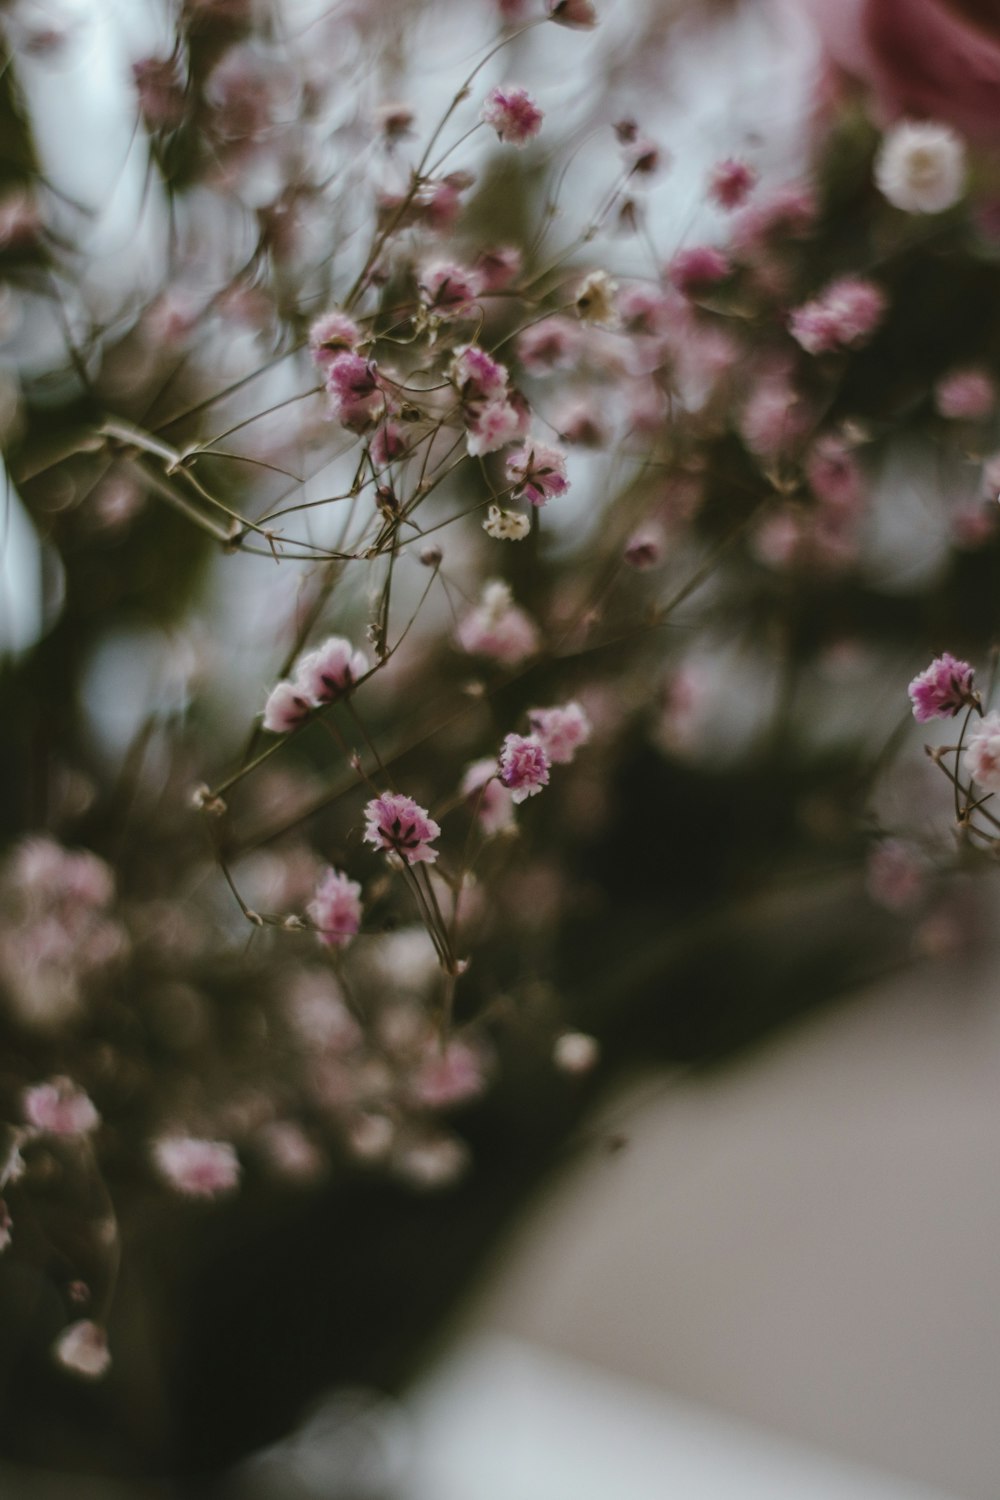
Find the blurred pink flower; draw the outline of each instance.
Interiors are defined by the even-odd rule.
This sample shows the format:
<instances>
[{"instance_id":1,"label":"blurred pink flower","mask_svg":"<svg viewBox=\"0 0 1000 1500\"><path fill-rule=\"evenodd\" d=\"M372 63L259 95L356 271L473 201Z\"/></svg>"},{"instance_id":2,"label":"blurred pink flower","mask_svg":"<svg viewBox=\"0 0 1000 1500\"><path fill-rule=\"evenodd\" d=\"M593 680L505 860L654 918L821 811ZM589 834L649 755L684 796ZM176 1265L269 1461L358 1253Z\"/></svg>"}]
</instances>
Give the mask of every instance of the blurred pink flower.
<instances>
[{"instance_id":1,"label":"blurred pink flower","mask_svg":"<svg viewBox=\"0 0 1000 1500\"><path fill-rule=\"evenodd\" d=\"M60 1136L82 1136L95 1130L100 1122L100 1116L88 1095L67 1077L57 1077L46 1083L33 1086L25 1090L22 1100L25 1120L37 1130Z\"/></svg>"},{"instance_id":2,"label":"blurred pink flower","mask_svg":"<svg viewBox=\"0 0 1000 1500\"><path fill-rule=\"evenodd\" d=\"M239 1182L240 1166L234 1146L230 1142L183 1136L165 1136L156 1140L152 1147L153 1162L163 1179L178 1192L189 1197L213 1198L234 1190Z\"/></svg>"},{"instance_id":3,"label":"blurred pink flower","mask_svg":"<svg viewBox=\"0 0 1000 1500\"><path fill-rule=\"evenodd\" d=\"M263 716L263 727L270 732L281 734L289 732L304 722L314 706L298 685L283 679L271 691L266 701Z\"/></svg>"},{"instance_id":4,"label":"blurred pink flower","mask_svg":"<svg viewBox=\"0 0 1000 1500\"><path fill-rule=\"evenodd\" d=\"M569 764L575 757L576 751L589 741L591 733L591 724L580 702L572 701L564 705L549 708L529 710L528 716L533 736L542 746L550 763L555 764Z\"/></svg>"},{"instance_id":5,"label":"blurred pink flower","mask_svg":"<svg viewBox=\"0 0 1000 1500\"><path fill-rule=\"evenodd\" d=\"M513 603L510 591L506 584L495 581L485 586L480 602L463 617L458 626L458 640L463 649L471 654L489 657L505 665L513 666L531 656L539 647L537 627L523 609Z\"/></svg>"},{"instance_id":6,"label":"blurred pink flower","mask_svg":"<svg viewBox=\"0 0 1000 1500\"><path fill-rule=\"evenodd\" d=\"M964 761L966 773L984 790L995 793L1000 791L1000 714L991 711L971 731L965 745Z\"/></svg>"},{"instance_id":7,"label":"blurred pink flower","mask_svg":"<svg viewBox=\"0 0 1000 1500\"><path fill-rule=\"evenodd\" d=\"M328 867L323 873L316 888L315 895L306 908L306 914L314 925L320 942L327 946L345 947L359 931L362 916L361 887L344 873Z\"/></svg>"},{"instance_id":8,"label":"blurred pink flower","mask_svg":"<svg viewBox=\"0 0 1000 1500\"><path fill-rule=\"evenodd\" d=\"M984 369L971 367L950 371L936 383L933 394L935 408L942 417L951 420L980 420L989 416L996 406L997 388L991 375Z\"/></svg>"},{"instance_id":9,"label":"blurred pink flower","mask_svg":"<svg viewBox=\"0 0 1000 1500\"><path fill-rule=\"evenodd\" d=\"M471 764L466 770L461 785L461 790L473 809L484 832L490 835L515 826L515 820L513 800L509 791L499 780L497 761L491 758L485 758Z\"/></svg>"},{"instance_id":10,"label":"blurred pink flower","mask_svg":"<svg viewBox=\"0 0 1000 1500\"><path fill-rule=\"evenodd\" d=\"M742 160L730 158L719 162L711 169L708 181L708 197L720 208L731 211L742 206L752 191L758 180L757 172Z\"/></svg>"}]
</instances>

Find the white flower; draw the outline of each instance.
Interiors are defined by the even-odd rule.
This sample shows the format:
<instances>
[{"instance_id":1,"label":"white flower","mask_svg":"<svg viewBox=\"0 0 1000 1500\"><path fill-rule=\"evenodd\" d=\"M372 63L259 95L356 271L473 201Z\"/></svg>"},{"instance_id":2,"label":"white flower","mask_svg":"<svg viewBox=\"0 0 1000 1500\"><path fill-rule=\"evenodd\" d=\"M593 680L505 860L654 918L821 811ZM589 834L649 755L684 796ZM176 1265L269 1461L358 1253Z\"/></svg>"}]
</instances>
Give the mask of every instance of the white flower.
<instances>
[{"instance_id":1,"label":"white flower","mask_svg":"<svg viewBox=\"0 0 1000 1500\"><path fill-rule=\"evenodd\" d=\"M104 1330L92 1320L81 1320L67 1326L56 1341L53 1350L57 1362L69 1371L88 1379L97 1379L103 1376L110 1366L111 1359Z\"/></svg>"},{"instance_id":2,"label":"white flower","mask_svg":"<svg viewBox=\"0 0 1000 1500\"><path fill-rule=\"evenodd\" d=\"M530 530L530 517L522 513L506 511L495 505L490 505L488 511L487 519L483 522L483 528L492 538L516 541L525 538Z\"/></svg>"},{"instance_id":3,"label":"white flower","mask_svg":"<svg viewBox=\"0 0 1000 1500\"><path fill-rule=\"evenodd\" d=\"M963 195L966 172L965 147L960 136L948 126L933 122L916 122L904 121L889 130L884 137L875 160L874 175L876 185L889 202L901 210L912 213L936 214L951 208Z\"/></svg>"},{"instance_id":4,"label":"white flower","mask_svg":"<svg viewBox=\"0 0 1000 1500\"><path fill-rule=\"evenodd\" d=\"M616 300L618 285L604 270L597 270L585 276L575 291L575 309L578 317L585 322L601 326L616 326L618 319Z\"/></svg>"},{"instance_id":5,"label":"white flower","mask_svg":"<svg viewBox=\"0 0 1000 1500\"><path fill-rule=\"evenodd\" d=\"M986 715L970 734L965 746L965 768L968 775L985 791L994 792L1000 791L1000 714L992 712Z\"/></svg>"}]
</instances>

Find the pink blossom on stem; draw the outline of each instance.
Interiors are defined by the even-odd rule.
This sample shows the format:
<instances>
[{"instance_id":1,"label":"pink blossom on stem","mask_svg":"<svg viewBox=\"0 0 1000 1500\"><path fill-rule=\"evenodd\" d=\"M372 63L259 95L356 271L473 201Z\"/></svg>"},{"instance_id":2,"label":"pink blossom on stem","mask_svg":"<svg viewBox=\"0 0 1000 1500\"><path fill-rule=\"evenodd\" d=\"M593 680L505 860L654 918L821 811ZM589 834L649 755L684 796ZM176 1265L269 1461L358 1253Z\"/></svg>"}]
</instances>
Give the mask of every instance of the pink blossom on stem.
<instances>
[{"instance_id":1,"label":"pink blossom on stem","mask_svg":"<svg viewBox=\"0 0 1000 1500\"><path fill-rule=\"evenodd\" d=\"M496 451L519 435L522 427L522 419L516 408L506 398L489 401L469 412L467 423L467 452L473 457Z\"/></svg>"},{"instance_id":2,"label":"pink blossom on stem","mask_svg":"<svg viewBox=\"0 0 1000 1500\"><path fill-rule=\"evenodd\" d=\"M473 270L454 262L438 261L425 266L420 281L420 286L428 310L442 317L457 317L467 312L481 291L481 285L478 274Z\"/></svg>"},{"instance_id":3,"label":"pink blossom on stem","mask_svg":"<svg viewBox=\"0 0 1000 1500\"><path fill-rule=\"evenodd\" d=\"M744 161L732 157L717 163L710 172L708 182L708 197L720 208L729 211L742 207L758 181L758 176L755 170Z\"/></svg>"},{"instance_id":4,"label":"pink blossom on stem","mask_svg":"<svg viewBox=\"0 0 1000 1500\"><path fill-rule=\"evenodd\" d=\"M483 831L489 836L515 826L515 819L511 794L499 780L497 762L490 757L472 763L467 769L461 784L461 790L473 809Z\"/></svg>"},{"instance_id":5,"label":"pink blossom on stem","mask_svg":"<svg viewBox=\"0 0 1000 1500\"><path fill-rule=\"evenodd\" d=\"M493 88L486 98L481 114L482 120L496 131L499 140L519 148L524 146L539 133L544 116L542 111L526 90L517 86L505 85Z\"/></svg>"},{"instance_id":6,"label":"pink blossom on stem","mask_svg":"<svg viewBox=\"0 0 1000 1500\"><path fill-rule=\"evenodd\" d=\"M533 737L539 742L551 764L567 764L573 761L578 749L588 742L592 731L591 723L580 703L574 700L564 705L541 709L530 710L528 715Z\"/></svg>"},{"instance_id":7,"label":"pink blossom on stem","mask_svg":"<svg viewBox=\"0 0 1000 1500\"><path fill-rule=\"evenodd\" d=\"M361 888L358 882L353 881L343 872L328 867L321 876L313 898L306 908L306 914L314 925L320 942L326 946L345 947L359 931L362 913Z\"/></svg>"},{"instance_id":8,"label":"pink blossom on stem","mask_svg":"<svg viewBox=\"0 0 1000 1500\"><path fill-rule=\"evenodd\" d=\"M672 315L676 312L677 301L659 287L641 284L636 284L622 290L618 297L618 310L623 330L630 334L645 337L660 338L669 331Z\"/></svg>"},{"instance_id":9,"label":"pink blossom on stem","mask_svg":"<svg viewBox=\"0 0 1000 1500\"><path fill-rule=\"evenodd\" d=\"M725 254L714 246L697 246L678 252L672 259L668 268L668 276L673 286L686 297L694 297L709 292L728 277L731 271L731 265Z\"/></svg>"},{"instance_id":10,"label":"pink blossom on stem","mask_svg":"<svg viewBox=\"0 0 1000 1500\"><path fill-rule=\"evenodd\" d=\"M526 329L519 336L517 342L518 357L525 370L532 375L543 375L557 369L570 367L577 359L580 347L581 335L579 327L563 316L553 315Z\"/></svg>"},{"instance_id":11,"label":"pink blossom on stem","mask_svg":"<svg viewBox=\"0 0 1000 1500\"><path fill-rule=\"evenodd\" d=\"M327 371L327 388L331 396L331 414L347 430L358 433L364 433L383 416L387 408L386 394L380 382L375 363L355 353L342 353L333 359Z\"/></svg>"},{"instance_id":12,"label":"pink blossom on stem","mask_svg":"<svg viewBox=\"0 0 1000 1500\"><path fill-rule=\"evenodd\" d=\"M935 408L942 417L951 420L982 420L989 416L995 408L997 396L997 388L990 374L982 368L968 368L951 371L936 383L933 394Z\"/></svg>"},{"instance_id":13,"label":"pink blossom on stem","mask_svg":"<svg viewBox=\"0 0 1000 1500\"><path fill-rule=\"evenodd\" d=\"M990 711L972 730L965 745L964 760L966 773L984 790L993 793L1000 792L1000 714Z\"/></svg>"},{"instance_id":14,"label":"pink blossom on stem","mask_svg":"<svg viewBox=\"0 0 1000 1500\"><path fill-rule=\"evenodd\" d=\"M945 652L912 680L908 688L914 718L921 723L937 718L943 719L956 716L963 708L977 706L980 698L973 686L974 671L970 664Z\"/></svg>"},{"instance_id":15,"label":"pink blossom on stem","mask_svg":"<svg viewBox=\"0 0 1000 1500\"><path fill-rule=\"evenodd\" d=\"M315 364L326 374L335 360L342 354L355 353L362 337L361 331L353 319L335 308L312 323L309 333L309 345Z\"/></svg>"},{"instance_id":16,"label":"pink blossom on stem","mask_svg":"<svg viewBox=\"0 0 1000 1500\"><path fill-rule=\"evenodd\" d=\"M530 440L508 456L505 470L507 478L512 484L516 495L523 496L533 505L542 506L550 498L565 493L569 487L566 471L566 456L561 450L534 440Z\"/></svg>"},{"instance_id":17,"label":"pink blossom on stem","mask_svg":"<svg viewBox=\"0 0 1000 1500\"><path fill-rule=\"evenodd\" d=\"M302 724L309 715L313 705L297 684L283 679L271 691L266 701L263 718L263 727L270 732L280 734L287 733Z\"/></svg>"},{"instance_id":18,"label":"pink blossom on stem","mask_svg":"<svg viewBox=\"0 0 1000 1500\"><path fill-rule=\"evenodd\" d=\"M561 440L571 445L594 448L603 446L608 440L608 431L600 416L595 402L584 397L573 401L562 407L555 417L554 424Z\"/></svg>"},{"instance_id":19,"label":"pink blossom on stem","mask_svg":"<svg viewBox=\"0 0 1000 1500\"><path fill-rule=\"evenodd\" d=\"M506 397L509 377L507 368L477 345L463 345L456 348L450 369L451 376L464 403L478 403Z\"/></svg>"},{"instance_id":20,"label":"pink blossom on stem","mask_svg":"<svg viewBox=\"0 0 1000 1500\"><path fill-rule=\"evenodd\" d=\"M183 1136L164 1136L154 1142L152 1149L154 1164L165 1181L178 1192L189 1197L213 1198L234 1190L239 1182L240 1166L234 1146L230 1142Z\"/></svg>"},{"instance_id":21,"label":"pink blossom on stem","mask_svg":"<svg viewBox=\"0 0 1000 1500\"><path fill-rule=\"evenodd\" d=\"M526 736L510 733L504 740L499 759L500 781L510 791L513 803L520 803L539 792L549 782L550 759L536 735Z\"/></svg>"},{"instance_id":22,"label":"pink blossom on stem","mask_svg":"<svg viewBox=\"0 0 1000 1500\"><path fill-rule=\"evenodd\" d=\"M366 822L364 839L376 848L395 853L408 864L421 862L432 863L438 859L438 851L430 846L439 836L441 831L439 826L419 804L403 794L386 793L368 802L365 810Z\"/></svg>"},{"instance_id":23,"label":"pink blossom on stem","mask_svg":"<svg viewBox=\"0 0 1000 1500\"><path fill-rule=\"evenodd\" d=\"M533 655L538 648L538 631L530 617L512 601L510 590L506 584L495 580L485 586L480 602L461 619L458 629L459 644L470 654L489 657L504 665L513 666Z\"/></svg>"},{"instance_id":24,"label":"pink blossom on stem","mask_svg":"<svg viewBox=\"0 0 1000 1500\"><path fill-rule=\"evenodd\" d=\"M299 659L295 671L295 689L314 706L331 703L348 692L367 673L369 664L364 654L354 649L350 641L334 635L313 651Z\"/></svg>"},{"instance_id":25,"label":"pink blossom on stem","mask_svg":"<svg viewBox=\"0 0 1000 1500\"><path fill-rule=\"evenodd\" d=\"M106 1334L101 1326L90 1320L79 1320L67 1326L59 1336L53 1347L53 1353L56 1360L64 1369L87 1379L98 1379L106 1373L111 1363Z\"/></svg>"},{"instance_id":26,"label":"pink blossom on stem","mask_svg":"<svg viewBox=\"0 0 1000 1500\"><path fill-rule=\"evenodd\" d=\"M790 183L773 190L767 197L743 209L736 218L733 227L733 244L745 254L756 254L770 245L778 246L788 239L806 238L814 226L817 214L817 202L812 188L806 184Z\"/></svg>"},{"instance_id":27,"label":"pink blossom on stem","mask_svg":"<svg viewBox=\"0 0 1000 1500\"><path fill-rule=\"evenodd\" d=\"M397 422L388 419L380 425L371 440L370 445L371 458L376 467L381 468L406 456L408 449L408 443L405 428Z\"/></svg>"},{"instance_id":28,"label":"pink blossom on stem","mask_svg":"<svg viewBox=\"0 0 1000 1500\"><path fill-rule=\"evenodd\" d=\"M79 1088L69 1078L57 1077L46 1083L33 1086L25 1090L23 1098L24 1119L37 1130L60 1136L83 1136L95 1130L100 1122L100 1117L93 1103L85 1091Z\"/></svg>"},{"instance_id":29,"label":"pink blossom on stem","mask_svg":"<svg viewBox=\"0 0 1000 1500\"><path fill-rule=\"evenodd\" d=\"M863 277L844 277L830 283L817 298L793 310L789 316L789 331L806 352L814 355L842 349L859 347L869 340L884 318L886 307L885 295L878 286Z\"/></svg>"},{"instance_id":30,"label":"pink blossom on stem","mask_svg":"<svg viewBox=\"0 0 1000 1500\"><path fill-rule=\"evenodd\" d=\"M482 251L476 260L475 269L484 293L496 292L506 289L520 273L522 266L522 254L516 246L500 246Z\"/></svg>"}]
</instances>

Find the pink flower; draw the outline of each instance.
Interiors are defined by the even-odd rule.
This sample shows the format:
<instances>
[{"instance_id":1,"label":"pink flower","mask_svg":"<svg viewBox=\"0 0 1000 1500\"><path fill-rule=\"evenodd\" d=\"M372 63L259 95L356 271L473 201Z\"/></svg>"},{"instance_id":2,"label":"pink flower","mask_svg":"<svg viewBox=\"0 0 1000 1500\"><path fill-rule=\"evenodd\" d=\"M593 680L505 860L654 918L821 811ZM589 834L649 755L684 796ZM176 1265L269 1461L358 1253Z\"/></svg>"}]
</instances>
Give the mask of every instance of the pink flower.
<instances>
[{"instance_id":1,"label":"pink flower","mask_svg":"<svg viewBox=\"0 0 1000 1500\"><path fill-rule=\"evenodd\" d=\"M376 364L355 353L341 353L334 358L327 369L327 388L332 398L331 413L348 431L364 433L385 414L387 403L385 392L380 382Z\"/></svg>"},{"instance_id":2,"label":"pink flower","mask_svg":"<svg viewBox=\"0 0 1000 1500\"><path fill-rule=\"evenodd\" d=\"M503 786L498 778L497 761L487 758L472 763L466 770L460 788L472 807L484 832L489 836L515 826L512 794Z\"/></svg>"},{"instance_id":3,"label":"pink flower","mask_svg":"<svg viewBox=\"0 0 1000 1500\"><path fill-rule=\"evenodd\" d=\"M648 525L634 532L627 541L624 551L625 560L630 566L638 571L646 571L657 567L663 560L665 548L665 538L662 529L656 526Z\"/></svg>"},{"instance_id":4,"label":"pink flower","mask_svg":"<svg viewBox=\"0 0 1000 1500\"><path fill-rule=\"evenodd\" d=\"M345 353L354 353L362 337L360 328L347 314L335 309L325 314L313 323L309 332L309 344L315 363L326 374L336 358Z\"/></svg>"},{"instance_id":5,"label":"pink flower","mask_svg":"<svg viewBox=\"0 0 1000 1500\"><path fill-rule=\"evenodd\" d=\"M362 652L354 650L350 641L334 635L316 649L299 659L295 672L295 689L313 706L331 703L348 692L368 670L368 661Z\"/></svg>"},{"instance_id":6,"label":"pink flower","mask_svg":"<svg viewBox=\"0 0 1000 1500\"><path fill-rule=\"evenodd\" d=\"M342 872L328 867L321 876L313 898L306 908L306 913L316 928L319 941L327 946L345 947L359 931L362 912L360 885Z\"/></svg>"},{"instance_id":7,"label":"pink flower","mask_svg":"<svg viewBox=\"0 0 1000 1500\"><path fill-rule=\"evenodd\" d=\"M877 845L868 860L866 882L868 893L875 903L891 911L903 911L917 905L926 885L927 863L921 852L912 845L901 840L886 838Z\"/></svg>"},{"instance_id":8,"label":"pink flower","mask_svg":"<svg viewBox=\"0 0 1000 1500\"><path fill-rule=\"evenodd\" d=\"M408 444L405 429L397 422L387 420L379 426L370 443L371 458L376 467L381 468L406 456L408 449Z\"/></svg>"},{"instance_id":9,"label":"pink flower","mask_svg":"<svg viewBox=\"0 0 1000 1500\"><path fill-rule=\"evenodd\" d=\"M576 29L590 29L597 25L597 13L591 0L548 0L548 10L549 18L559 24Z\"/></svg>"},{"instance_id":10,"label":"pink flower","mask_svg":"<svg viewBox=\"0 0 1000 1500\"><path fill-rule=\"evenodd\" d=\"M990 416L996 404L997 391L993 380L986 370L975 368L952 370L935 384L934 391L934 403L939 415L950 420L980 420Z\"/></svg>"},{"instance_id":11,"label":"pink flower","mask_svg":"<svg viewBox=\"0 0 1000 1500\"><path fill-rule=\"evenodd\" d=\"M509 734L504 741L499 759L500 781L511 793L512 801L517 804L538 793L548 783L550 764L548 755L537 737Z\"/></svg>"},{"instance_id":12,"label":"pink flower","mask_svg":"<svg viewBox=\"0 0 1000 1500\"><path fill-rule=\"evenodd\" d=\"M526 497L532 505L541 506L550 498L564 493L570 488L566 475L566 457L561 450L534 440L530 440L509 455L506 462L506 476L514 486L514 494Z\"/></svg>"},{"instance_id":13,"label":"pink flower","mask_svg":"<svg viewBox=\"0 0 1000 1500\"><path fill-rule=\"evenodd\" d=\"M699 246L678 252L671 261L668 270L669 279L675 288L688 298L706 293L727 278L731 271L731 266L723 252L712 246Z\"/></svg>"},{"instance_id":14,"label":"pink flower","mask_svg":"<svg viewBox=\"0 0 1000 1500\"><path fill-rule=\"evenodd\" d=\"M708 197L723 210L731 211L742 206L759 179L755 170L742 160L730 158L716 164L709 174Z\"/></svg>"},{"instance_id":15,"label":"pink flower","mask_svg":"<svg viewBox=\"0 0 1000 1500\"><path fill-rule=\"evenodd\" d=\"M520 273L522 266L522 256L520 250L513 246L501 246L483 251L478 257L475 268L484 293L501 291L510 285Z\"/></svg>"},{"instance_id":16,"label":"pink flower","mask_svg":"<svg viewBox=\"0 0 1000 1500\"><path fill-rule=\"evenodd\" d=\"M486 99L481 115L482 120L496 131L499 140L519 148L524 146L539 133L544 114L524 88L507 85L492 89Z\"/></svg>"},{"instance_id":17,"label":"pink flower","mask_svg":"<svg viewBox=\"0 0 1000 1500\"><path fill-rule=\"evenodd\" d=\"M368 803L365 810L366 820L364 839L376 848L395 853L408 864L420 862L433 863L438 859L438 851L430 847L432 841L438 838L441 831L439 825L411 798L397 793L386 793Z\"/></svg>"},{"instance_id":18,"label":"pink flower","mask_svg":"<svg viewBox=\"0 0 1000 1500\"><path fill-rule=\"evenodd\" d=\"M517 341L517 351L519 359L525 370L534 375L546 374L556 369L569 367L577 360L581 339L579 327L564 316L555 315L546 318L521 332Z\"/></svg>"},{"instance_id":19,"label":"pink flower","mask_svg":"<svg viewBox=\"0 0 1000 1500\"><path fill-rule=\"evenodd\" d=\"M964 758L966 772L984 791L1000 792L1000 714L991 711L975 726L966 743Z\"/></svg>"},{"instance_id":20,"label":"pink flower","mask_svg":"<svg viewBox=\"0 0 1000 1500\"><path fill-rule=\"evenodd\" d=\"M818 500L839 510L856 510L864 499L864 486L862 474L851 450L841 438L831 433L817 439L806 461L806 475L811 489Z\"/></svg>"},{"instance_id":21,"label":"pink flower","mask_svg":"<svg viewBox=\"0 0 1000 1500\"><path fill-rule=\"evenodd\" d=\"M457 263L441 261L427 265L423 272L420 285L427 308L440 317L455 317L466 313L481 291L481 283L476 272Z\"/></svg>"},{"instance_id":22,"label":"pink flower","mask_svg":"<svg viewBox=\"0 0 1000 1500\"><path fill-rule=\"evenodd\" d=\"M883 319L886 308L886 297L875 284L863 278L845 277L830 283L817 298L793 310L789 316L789 331L806 352L814 355L862 345L871 337Z\"/></svg>"},{"instance_id":23,"label":"pink flower","mask_svg":"<svg viewBox=\"0 0 1000 1500\"><path fill-rule=\"evenodd\" d=\"M86 1135L96 1129L100 1121L100 1116L88 1095L68 1078L58 1077L45 1084L36 1085L25 1090L23 1097L24 1118L36 1129L50 1134L69 1137Z\"/></svg>"},{"instance_id":24,"label":"pink flower","mask_svg":"<svg viewBox=\"0 0 1000 1500\"><path fill-rule=\"evenodd\" d=\"M507 399L491 401L479 407L469 416L466 443L469 456L477 456L496 451L519 435L522 425L522 418L516 409Z\"/></svg>"},{"instance_id":25,"label":"pink flower","mask_svg":"<svg viewBox=\"0 0 1000 1500\"><path fill-rule=\"evenodd\" d=\"M797 239L807 236L813 227L817 213L815 194L810 186L791 182L773 190L766 198L743 209L736 218L733 227L733 244L745 253L755 254L769 245L779 245L789 238Z\"/></svg>"},{"instance_id":26,"label":"pink flower","mask_svg":"<svg viewBox=\"0 0 1000 1500\"><path fill-rule=\"evenodd\" d=\"M456 348L450 369L451 377L458 389L463 403L481 403L506 396L509 376L506 367L495 360L485 351L476 345L464 345Z\"/></svg>"},{"instance_id":27,"label":"pink flower","mask_svg":"<svg viewBox=\"0 0 1000 1500\"><path fill-rule=\"evenodd\" d=\"M669 331L672 316L681 304L658 287L638 284L626 288L618 294L618 311L624 331L637 336L659 338Z\"/></svg>"},{"instance_id":28,"label":"pink flower","mask_svg":"<svg viewBox=\"0 0 1000 1500\"><path fill-rule=\"evenodd\" d=\"M289 732L303 723L311 711L313 705L297 684L287 680L282 680L273 688L266 701L263 718L263 727L270 732L281 734Z\"/></svg>"},{"instance_id":29,"label":"pink flower","mask_svg":"<svg viewBox=\"0 0 1000 1500\"><path fill-rule=\"evenodd\" d=\"M417 1102L431 1109L441 1109L462 1103L481 1093L485 1083L482 1059L477 1049L458 1039L452 1039L442 1052L437 1042L432 1043L411 1083L411 1090Z\"/></svg>"},{"instance_id":30,"label":"pink flower","mask_svg":"<svg viewBox=\"0 0 1000 1500\"><path fill-rule=\"evenodd\" d=\"M57 1362L67 1370L88 1379L98 1379L106 1373L111 1363L106 1334L103 1328L92 1320L80 1320L66 1326L52 1348Z\"/></svg>"},{"instance_id":31,"label":"pink flower","mask_svg":"<svg viewBox=\"0 0 1000 1500\"><path fill-rule=\"evenodd\" d=\"M240 1174L240 1165L233 1145L228 1142L184 1136L165 1136L154 1142L152 1149L153 1160L160 1174L169 1185L185 1196L211 1198L230 1192L236 1188Z\"/></svg>"},{"instance_id":32,"label":"pink flower","mask_svg":"<svg viewBox=\"0 0 1000 1500\"><path fill-rule=\"evenodd\" d=\"M776 374L763 376L754 385L740 418L740 432L747 447L761 459L771 460L794 449L806 435L810 424L809 410L802 396L785 377Z\"/></svg>"},{"instance_id":33,"label":"pink flower","mask_svg":"<svg viewBox=\"0 0 1000 1500\"><path fill-rule=\"evenodd\" d=\"M608 432L597 411L595 402L585 398L580 398L562 407L554 418L554 424L561 440L574 446L601 447L608 441Z\"/></svg>"},{"instance_id":34,"label":"pink flower","mask_svg":"<svg viewBox=\"0 0 1000 1500\"><path fill-rule=\"evenodd\" d=\"M564 705L545 709L531 709L528 715L533 737L542 747L550 764L567 764L573 761L577 750L589 740L592 728L589 719L579 702L572 701Z\"/></svg>"},{"instance_id":35,"label":"pink flower","mask_svg":"<svg viewBox=\"0 0 1000 1500\"><path fill-rule=\"evenodd\" d=\"M470 654L489 657L504 665L514 666L534 654L538 647L538 631L529 616L512 601L510 590L505 583L493 582L485 586L480 603L467 613L459 623L458 636L460 646Z\"/></svg>"},{"instance_id":36,"label":"pink flower","mask_svg":"<svg viewBox=\"0 0 1000 1500\"><path fill-rule=\"evenodd\" d=\"M954 717L965 707L976 707L980 697L973 687L973 669L970 664L945 652L909 683L908 691L913 707L913 716L920 723L933 719Z\"/></svg>"}]
</instances>

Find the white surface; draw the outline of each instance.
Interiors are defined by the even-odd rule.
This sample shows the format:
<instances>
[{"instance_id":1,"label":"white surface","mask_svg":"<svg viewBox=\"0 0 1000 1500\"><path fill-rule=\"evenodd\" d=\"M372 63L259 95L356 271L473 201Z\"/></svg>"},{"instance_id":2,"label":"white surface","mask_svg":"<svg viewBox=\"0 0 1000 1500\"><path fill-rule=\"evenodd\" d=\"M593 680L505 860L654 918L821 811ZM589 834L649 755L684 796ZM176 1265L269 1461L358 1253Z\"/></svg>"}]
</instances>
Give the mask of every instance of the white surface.
<instances>
[{"instance_id":1,"label":"white surface","mask_svg":"<svg viewBox=\"0 0 1000 1500\"><path fill-rule=\"evenodd\" d=\"M683 1404L654 1389L501 1336L483 1336L461 1346L415 1399L417 1457L404 1500L909 1500L945 1500L944 1495L794 1445L771 1434L742 1427L709 1412Z\"/></svg>"}]
</instances>

